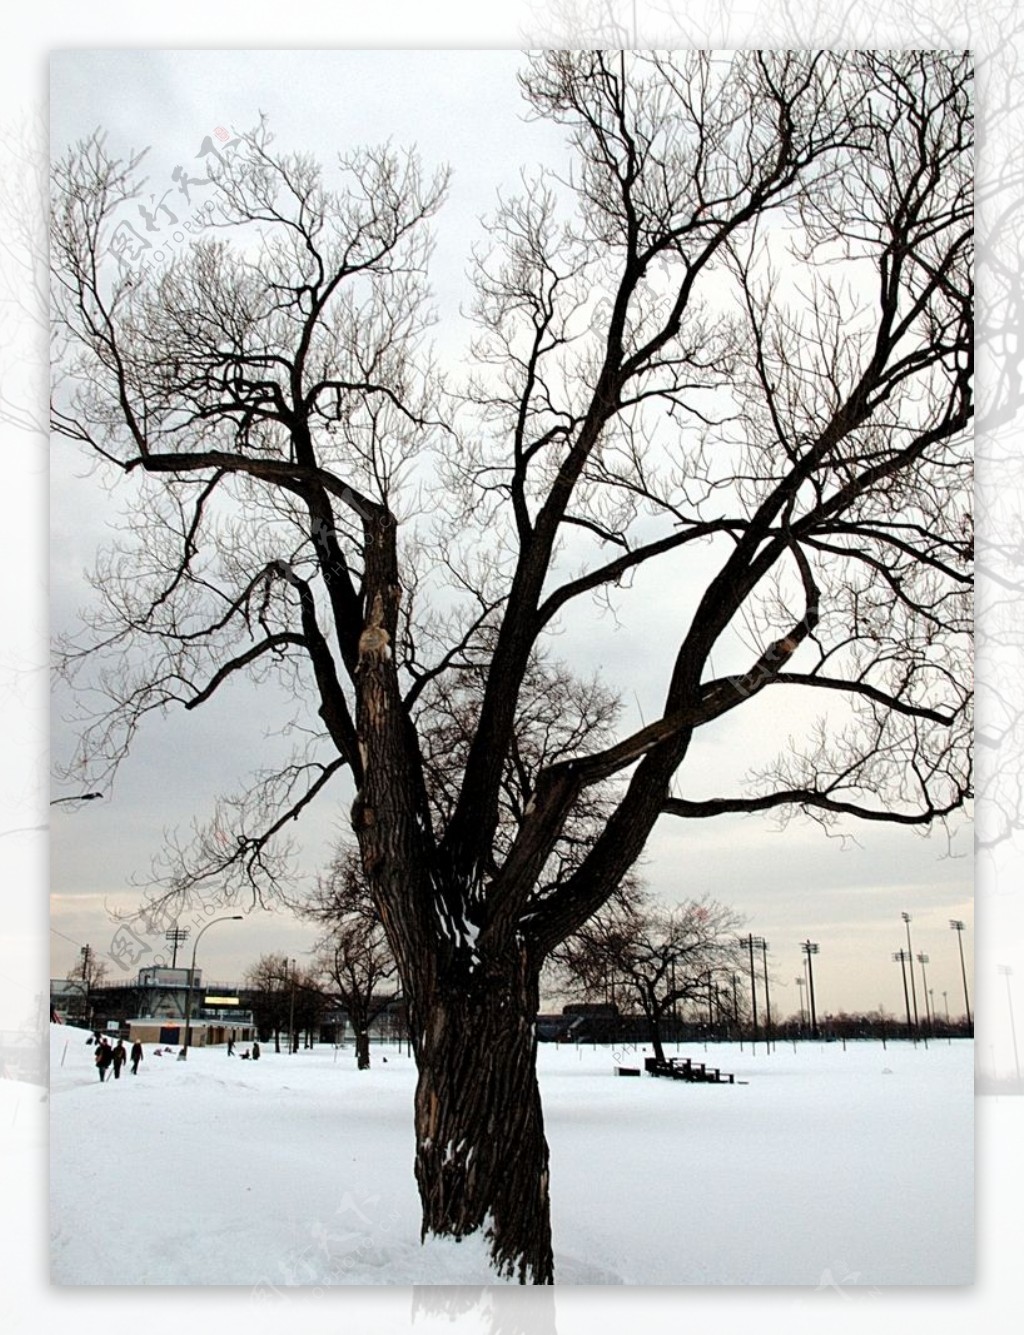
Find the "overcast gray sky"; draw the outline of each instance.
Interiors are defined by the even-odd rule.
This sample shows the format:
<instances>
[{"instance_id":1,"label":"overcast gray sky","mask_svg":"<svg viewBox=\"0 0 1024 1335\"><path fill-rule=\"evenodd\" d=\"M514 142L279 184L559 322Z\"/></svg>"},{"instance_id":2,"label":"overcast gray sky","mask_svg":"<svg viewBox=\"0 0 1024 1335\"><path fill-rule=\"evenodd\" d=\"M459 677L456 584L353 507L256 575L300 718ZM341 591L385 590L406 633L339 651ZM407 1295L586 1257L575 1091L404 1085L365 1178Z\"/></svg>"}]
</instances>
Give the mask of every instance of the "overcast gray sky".
<instances>
[{"instance_id":1,"label":"overcast gray sky","mask_svg":"<svg viewBox=\"0 0 1024 1335\"><path fill-rule=\"evenodd\" d=\"M121 50L57 52L51 62L51 143L55 152L100 125L116 152L147 147L153 206L182 207L171 174L179 164L200 176L199 146L218 127L246 128L265 111L280 145L332 158L339 148L390 138L398 145L416 144L427 167L447 161L455 170L449 197L435 223L437 246L431 272L441 316L435 339L449 361L464 354L466 330L458 315L469 251L500 187L514 188L519 166L566 161L561 132L548 124L526 123L515 79L521 58L513 52L144 52ZM820 1011L903 1007L901 972L890 956L905 943L901 910L913 914L914 949L931 955L929 981L939 1006L945 990L954 1015L963 1005L952 917L964 919L973 936L972 880L967 831L949 848L944 839L881 827L847 827L852 840L827 839L816 826L794 822L782 834L764 817L662 822L650 844L644 875L667 901L708 893L745 915L749 929L769 940L780 1012L796 1010L801 939L821 943L815 981ZM64 974L84 940L104 952L114 933L110 910L133 908L163 831L206 816L216 792L234 788L276 740L265 736L287 720L286 702L258 703L241 691L197 714L149 723L108 799L75 809L54 810L51 875L54 974ZM74 625L75 610L90 594L81 577L115 512L72 445L58 441L52 457L52 598L55 629ZM211 978L232 980L263 951L282 950L301 958L314 933L282 914L261 913L212 931L204 940L200 962ZM623 630L577 644L577 653L606 665L637 658L637 644L652 642L642 606ZM752 746L748 735L726 727L709 731L702 763L707 774L726 775ZM307 865L315 866L343 818L347 802L323 803L302 831ZM760 744L784 743L790 721L763 699L743 711L756 716ZM636 681L636 709L658 699L664 680L653 657ZM53 718L54 756L67 754L68 736L56 707ZM161 231L170 252L174 228L168 221Z\"/></svg>"}]
</instances>

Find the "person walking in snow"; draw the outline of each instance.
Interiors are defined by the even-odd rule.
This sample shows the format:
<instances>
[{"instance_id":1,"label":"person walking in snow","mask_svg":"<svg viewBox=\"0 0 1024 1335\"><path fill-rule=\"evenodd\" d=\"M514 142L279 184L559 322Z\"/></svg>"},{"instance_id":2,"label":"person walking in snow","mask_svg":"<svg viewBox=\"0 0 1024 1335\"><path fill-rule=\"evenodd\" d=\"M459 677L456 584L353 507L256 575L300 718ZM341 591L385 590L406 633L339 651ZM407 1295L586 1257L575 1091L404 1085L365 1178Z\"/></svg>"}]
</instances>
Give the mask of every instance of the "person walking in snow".
<instances>
[{"instance_id":1,"label":"person walking in snow","mask_svg":"<svg viewBox=\"0 0 1024 1335\"><path fill-rule=\"evenodd\" d=\"M111 1057L115 1079L119 1079L121 1070L127 1059L127 1053L124 1048L123 1041L119 1038L112 1052Z\"/></svg>"},{"instance_id":2,"label":"person walking in snow","mask_svg":"<svg viewBox=\"0 0 1024 1335\"><path fill-rule=\"evenodd\" d=\"M94 1059L101 1083L104 1082L106 1073L112 1062L113 1058L112 1050L106 1038L103 1038L97 1047L95 1052Z\"/></svg>"},{"instance_id":3,"label":"person walking in snow","mask_svg":"<svg viewBox=\"0 0 1024 1335\"><path fill-rule=\"evenodd\" d=\"M136 1040L133 1045L131 1051L131 1069L133 1075L137 1075L139 1063L143 1060L144 1055L142 1046L140 1041Z\"/></svg>"},{"instance_id":4,"label":"person walking in snow","mask_svg":"<svg viewBox=\"0 0 1024 1335\"><path fill-rule=\"evenodd\" d=\"M228 1038L227 1045L227 1055L229 1056L233 1055L235 1042L234 1036L233 1035Z\"/></svg>"},{"instance_id":5,"label":"person walking in snow","mask_svg":"<svg viewBox=\"0 0 1024 1335\"><path fill-rule=\"evenodd\" d=\"M252 1051L252 1060L258 1060L260 1056L260 1047L258 1041L254 1041Z\"/></svg>"}]
</instances>

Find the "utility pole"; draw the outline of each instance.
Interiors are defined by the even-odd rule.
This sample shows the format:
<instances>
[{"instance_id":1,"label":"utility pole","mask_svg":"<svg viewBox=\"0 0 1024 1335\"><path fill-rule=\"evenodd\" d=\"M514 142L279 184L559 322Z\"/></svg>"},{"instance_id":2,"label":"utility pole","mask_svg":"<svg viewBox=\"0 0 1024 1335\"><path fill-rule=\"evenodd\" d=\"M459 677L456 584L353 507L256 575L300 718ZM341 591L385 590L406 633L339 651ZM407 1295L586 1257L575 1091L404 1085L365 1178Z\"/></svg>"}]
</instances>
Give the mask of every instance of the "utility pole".
<instances>
[{"instance_id":1,"label":"utility pole","mask_svg":"<svg viewBox=\"0 0 1024 1335\"><path fill-rule=\"evenodd\" d=\"M968 1031L968 1036L972 1036L973 1031L969 1001L967 979L964 956L962 936L965 926L963 920L949 920L951 929L956 930L958 937L959 949Z\"/></svg>"},{"instance_id":2,"label":"utility pole","mask_svg":"<svg viewBox=\"0 0 1024 1335\"><path fill-rule=\"evenodd\" d=\"M910 929L911 915L904 911L901 915L906 927L908 959L911 965L910 972L911 993L913 1001L913 1008L915 1032L919 1027L919 1019L914 974L912 964L914 958L911 943Z\"/></svg>"}]
</instances>

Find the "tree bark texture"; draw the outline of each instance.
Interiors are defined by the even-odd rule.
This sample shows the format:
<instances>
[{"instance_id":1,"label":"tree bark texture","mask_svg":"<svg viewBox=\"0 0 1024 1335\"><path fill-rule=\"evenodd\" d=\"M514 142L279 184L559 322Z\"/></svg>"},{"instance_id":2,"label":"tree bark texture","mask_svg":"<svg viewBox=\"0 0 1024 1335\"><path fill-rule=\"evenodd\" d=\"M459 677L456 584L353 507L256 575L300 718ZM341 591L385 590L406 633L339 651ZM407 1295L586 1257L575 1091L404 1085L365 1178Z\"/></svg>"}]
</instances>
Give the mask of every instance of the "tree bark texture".
<instances>
[{"instance_id":1,"label":"tree bark texture","mask_svg":"<svg viewBox=\"0 0 1024 1335\"><path fill-rule=\"evenodd\" d=\"M369 1070L371 1065L369 1033L364 1029L356 1029L355 1038L355 1048L358 1070Z\"/></svg>"},{"instance_id":2,"label":"tree bark texture","mask_svg":"<svg viewBox=\"0 0 1024 1335\"><path fill-rule=\"evenodd\" d=\"M491 976L458 988L445 989L428 1004L418 1029L418 1082L415 1104L417 1149L415 1170L423 1207L423 1237L430 1233L459 1238L483 1229L498 1273L526 1284L546 1285L554 1283L549 1201L549 1159L536 1074L536 987L529 979Z\"/></svg>"}]
</instances>

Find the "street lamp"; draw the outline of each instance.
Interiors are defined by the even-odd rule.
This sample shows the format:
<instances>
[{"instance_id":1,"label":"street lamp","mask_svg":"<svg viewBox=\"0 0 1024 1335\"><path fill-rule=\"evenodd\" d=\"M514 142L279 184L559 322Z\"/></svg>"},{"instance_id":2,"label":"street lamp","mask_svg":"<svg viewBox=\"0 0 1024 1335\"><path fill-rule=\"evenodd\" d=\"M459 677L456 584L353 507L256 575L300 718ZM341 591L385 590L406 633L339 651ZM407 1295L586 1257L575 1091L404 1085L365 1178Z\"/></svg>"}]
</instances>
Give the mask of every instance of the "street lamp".
<instances>
[{"instance_id":1,"label":"street lamp","mask_svg":"<svg viewBox=\"0 0 1024 1335\"><path fill-rule=\"evenodd\" d=\"M913 953L911 943L910 929L911 915L904 911L901 915L906 927L908 959L911 965L910 971L911 993L913 1001L914 1025L916 1031L919 1026L919 1019L914 976L912 965L913 959Z\"/></svg>"},{"instance_id":2,"label":"street lamp","mask_svg":"<svg viewBox=\"0 0 1024 1335\"><path fill-rule=\"evenodd\" d=\"M1017 1082L1021 1081L1021 1073L1015 1028L1010 979L1014 975L1012 967L1005 965L998 965L998 972L1005 977L1011 1029L1011 1033L1013 1044Z\"/></svg>"},{"instance_id":3,"label":"street lamp","mask_svg":"<svg viewBox=\"0 0 1024 1335\"><path fill-rule=\"evenodd\" d=\"M198 944L206 930L219 922L242 920L244 915L229 915L224 917L213 919L198 932L194 943L187 987L184 1029L185 1027L184 1043L182 1051L186 1059L190 1042L190 1032L191 1002Z\"/></svg>"},{"instance_id":4,"label":"street lamp","mask_svg":"<svg viewBox=\"0 0 1024 1335\"><path fill-rule=\"evenodd\" d=\"M804 990L806 983L805 978L801 976L794 979L799 991L800 1028L802 1034L806 1025Z\"/></svg>"},{"instance_id":5,"label":"street lamp","mask_svg":"<svg viewBox=\"0 0 1024 1335\"><path fill-rule=\"evenodd\" d=\"M809 939L800 945L804 954L808 977L810 1004L811 1026L811 1038L818 1038L818 1033L816 1015L812 957L820 951L818 943L811 942Z\"/></svg>"},{"instance_id":6,"label":"street lamp","mask_svg":"<svg viewBox=\"0 0 1024 1335\"><path fill-rule=\"evenodd\" d=\"M969 1037L972 1032L972 1025L967 982L962 936L965 926L963 920L949 920L951 929L955 930L958 935L959 951L964 992L966 1015Z\"/></svg>"}]
</instances>

